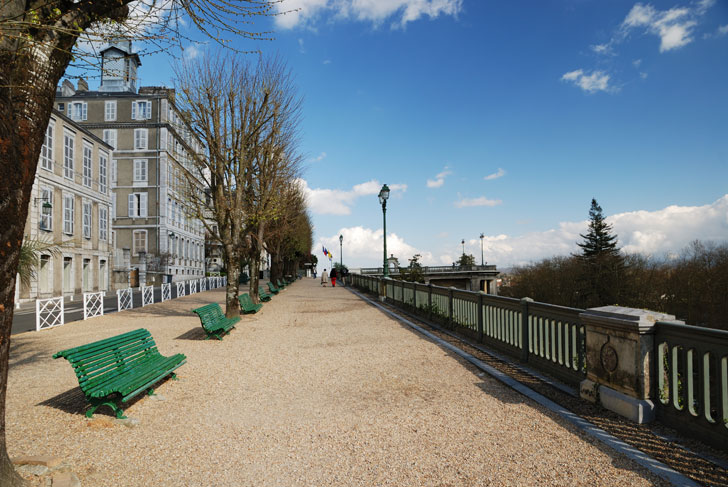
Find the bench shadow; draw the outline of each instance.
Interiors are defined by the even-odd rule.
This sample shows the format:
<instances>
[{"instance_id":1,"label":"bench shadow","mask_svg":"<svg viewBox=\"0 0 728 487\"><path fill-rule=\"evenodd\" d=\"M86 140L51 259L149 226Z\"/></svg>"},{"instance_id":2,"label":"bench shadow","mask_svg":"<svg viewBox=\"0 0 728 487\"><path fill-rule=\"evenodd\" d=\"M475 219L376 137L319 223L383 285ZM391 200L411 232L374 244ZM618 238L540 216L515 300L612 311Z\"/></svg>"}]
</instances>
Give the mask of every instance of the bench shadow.
<instances>
[{"instance_id":1,"label":"bench shadow","mask_svg":"<svg viewBox=\"0 0 728 487\"><path fill-rule=\"evenodd\" d=\"M204 330L200 326L195 328L191 329L176 337L175 336L175 340L205 340L207 336Z\"/></svg>"},{"instance_id":2,"label":"bench shadow","mask_svg":"<svg viewBox=\"0 0 728 487\"><path fill-rule=\"evenodd\" d=\"M86 410L91 406L86 400L84 392L77 386L64 392L40 402L35 406L47 406L69 414L85 416ZM123 403L117 402L124 411L126 416L128 410L139 401L147 397L147 393L141 393L128 401ZM113 411L108 407L103 406L94 411L94 418L99 416L115 418ZM155 391L162 385L168 382L172 378L168 377L153 385L152 387Z\"/></svg>"}]
</instances>

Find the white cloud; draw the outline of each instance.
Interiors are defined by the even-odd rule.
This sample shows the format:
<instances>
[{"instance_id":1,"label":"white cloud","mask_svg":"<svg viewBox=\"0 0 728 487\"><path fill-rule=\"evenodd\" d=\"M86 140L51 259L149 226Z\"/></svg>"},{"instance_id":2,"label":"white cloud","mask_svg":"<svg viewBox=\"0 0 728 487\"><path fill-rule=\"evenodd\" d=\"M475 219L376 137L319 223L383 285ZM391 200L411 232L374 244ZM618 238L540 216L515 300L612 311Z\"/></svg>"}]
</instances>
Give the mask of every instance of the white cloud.
<instances>
[{"instance_id":1,"label":"white cloud","mask_svg":"<svg viewBox=\"0 0 728 487\"><path fill-rule=\"evenodd\" d=\"M202 51L198 48L196 44L191 44L190 46L184 49L184 55L185 59L190 60L195 59L201 55Z\"/></svg>"},{"instance_id":2,"label":"white cloud","mask_svg":"<svg viewBox=\"0 0 728 487\"><path fill-rule=\"evenodd\" d=\"M454 206L458 208L469 207L473 207L486 206L491 207L496 206L502 204L502 200L495 200L489 199L483 196L476 198L462 198L455 202Z\"/></svg>"},{"instance_id":3,"label":"white cloud","mask_svg":"<svg viewBox=\"0 0 728 487\"><path fill-rule=\"evenodd\" d=\"M305 180L299 178L299 182L307 198L308 206L312 212L316 214L347 215L351 214L351 208L357 199L363 196L369 196L378 194L382 186L378 181L374 180L356 185L350 190L315 188L310 188ZM407 184L390 184L389 187L392 196L400 195L407 190Z\"/></svg>"},{"instance_id":4,"label":"white cloud","mask_svg":"<svg viewBox=\"0 0 728 487\"><path fill-rule=\"evenodd\" d=\"M456 16L462 9L463 0L289 0L275 5L278 13L287 12L274 18L278 27L289 29L299 25L309 25L315 22L321 17L327 14L333 19L350 19L369 22L377 25L394 16L393 26L403 27L408 23L426 16L433 20L441 15Z\"/></svg>"},{"instance_id":5,"label":"white cloud","mask_svg":"<svg viewBox=\"0 0 728 487\"><path fill-rule=\"evenodd\" d=\"M612 48L611 43L603 43L605 44L592 45L591 48L595 53L605 55L614 55L613 49Z\"/></svg>"},{"instance_id":6,"label":"white cloud","mask_svg":"<svg viewBox=\"0 0 728 487\"><path fill-rule=\"evenodd\" d=\"M506 173L506 171L501 168L498 168L497 172L496 172L484 177L484 180L494 180L503 177Z\"/></svg>"},{"instance_id":7,"label":"white cloud","mask_svg":"<svg viewBox=\"0 0 728 487\"><path fill-rule=\"evenodd\" d=\"M315 162L319 162L321 161L327 157L327 153L325 152L321 152L319 155L313 158L308 160L308 162L315 163Z\"/></svg>"},{"instance_id":8,"label":"white cloud","mask_svg":"<svg viewBox=\"0 0 728 487\"><path fill-rule=\"evenodd\" d=\"M583 90L589 93L594 93L598 91L603 91L607 92L614 91L614 88L609 86L610 75L600 70L594 71L590 74L586 74L581 68L577 70L565 73L561 78L561 80L571 82Z\"/></svg>"},{"instance_id":9,"label":"white cloud","mask_svg":"<svg viewBox=\"0 0 728 487\"><path fill-rule=\"evenodd\" d=\"M728 240L728 194L710 204L701 206L669 206L663 209L654 211L634 211L617 214L607 217L607 222L613 225L613 231L618 237L618 244L625 252L659 256L680 251L695 239L719 242ZM541 232L534 232L519 236L498 235L484 237L485 260L503 267L537 261L544 258L578 252L577 242L582 241L580 234L586 233L588 221L560 223L557 228ZM478 255L480 251L480 239L472 239L466 243L466 252Z\"/></svg>"},{"instance_id":10,"label":"white cloud","mask_svg":"<svg viewBox=\"0 0 728 487\"><path fill-rule=\"evenodd\" d=\"M428 179L426 184L428 188L438 188L444 185L445 179L448 175L452 174L452 172L448 170L448 166L445 166L442 172L436 175L434 180Z\"/></svg>"},{"instance_id":11,"label":"white cloud","mask_svg":"<svg viewBox=\"0 0 728 487\"><path fill-rule=\"evenodd\" d=\"M303 38L298 38L297 40L299 48L298 49L301 54L305 54L306 52Z\"/></svg>"},{"instance_id":12,"label":"white cloud","mask_svg":"<svg viewBox=\"0 0 728 487\"><path fill-rule=\"evenodd\" d=\"M354 227L342 228L334 235L321 238L313 252L319 259L318 267L320 272L323 268L328 268L328 259L323 256L321 246L325 246L334 256L334 261L338 261L341 257L340 252L339 235L343 235L343 262L350 268L382 266L383 232L381 228L375 230L359 226ZM420 250L406 243L403 238L394 233L387 233L387 249L388 255L393 255L398 258L401 266L408 266L408 259L418 253L422 255L422 262L433 262L433 255L429 252Z\"/></svg>"},{"instance_id":13,"label":"white cloud","mask_svg":"<svg viewBox=\"0 0 728 487\"><path fill-rule=\"evenodd\" d=\"M327 65L332 63L333 62L329 59L325 59L322 63L322 64Z\"/></svg>"},{"instance_id":14,"label":"white cloud","mask_svg":"<svg viewBox=\"0 0 728 487\"><path fill-rule=\"evenodd\" d=\"M635 68L639 68L642 62L642 59L637 59L632 62L632 63Z\"/></svg>"},{"instance_id":15,"label":"white cloud","mask_svg":"<svg viewBox=\"0 0 728 487\"><path fill-rule=\"evenodd\" d=\"M651 5L635 4L621 25L625 31L640 27L645 27L648 32L661 38L660 52L664 52L682 47L693 41L692 33L698 22L693 18L696 13L700 15L706 11L713 4L709 2L701 2L694 12L685 7L679 8L675 7L665 11L657 10Z\"/></svg>"},{"instance_id":16,"label":"white cloud","mask_svg":"<svg viewBox=\"0 0 728 487\"><path fill-rule=\"evenodd\" d=\"M717 31L719 36L725 35L728 34L728 24L719 27Z\"/></svg>"}]
</instances>

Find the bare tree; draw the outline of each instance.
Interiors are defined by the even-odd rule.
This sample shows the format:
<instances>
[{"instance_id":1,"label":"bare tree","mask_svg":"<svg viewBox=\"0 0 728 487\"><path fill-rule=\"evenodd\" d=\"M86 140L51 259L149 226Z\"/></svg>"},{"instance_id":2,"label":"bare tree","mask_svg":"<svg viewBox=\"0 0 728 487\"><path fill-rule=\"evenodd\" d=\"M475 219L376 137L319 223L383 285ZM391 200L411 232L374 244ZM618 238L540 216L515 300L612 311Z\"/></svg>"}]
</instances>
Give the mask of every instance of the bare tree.
<instances>
[{"instance_id":1,"label":"bare tree","mask_svg":"<svg viewBox=\"0 0 728 487\"><path fill-rule=\"evenodd\" d=\"M238 289L240 262L246 252L250 254L252 248L259 248L257 237L245 238L251 221L265 221L265 213L255 211L255 202L270 198L268 186L260 183L267 180L270 160L286 148L280 145L282 134L290 132L289 126L296 117L299 105L287 72L280 61L261 59L255 65L234 55L208 55L180 66L177 71L179 97L178 102L193 131L206 147L206 154L194 154L193 175L189 175L189 198L199 218L205 223L211 235L221 243L228 276L226 299L226 316L231 317L239 314ZM206 194L194 189L198 177L209 190Z\"/></svg>"},{"instance_id":2,"label":"bare tree","mask_svg":"<svg viewBox=\"0 0 728 487\"><path fill-rule=\"evenodd\" d=\"M269 225L265 237L265 247L271 257L271 279L281 278L287 272L295 272L298 260L309 254L313 243L311 222L306 207L306 200L298 181L291 181L283 187L277 203L280 209L277 216Z\"/></svg>"},{"instance_id":3,"label":"bare tree","mask_svg":"<svg viewBox=\"0 0 728 487\"><path fill-rule=\"evenodd\" d=\"M174 30L174 20L183 15L201 30L224 44L224 36L265 37L265 33L249 32L251 18L260 15L270 15L278 0L153 0L149 3L126 0L63 1L59 0L0 0L0 140L0 272L0 485L7 486L21 485L22 480L15 472L7 454L5 436L5 401L15 282L28 206L40 151L52 109L56 86L74 56L73 50L80 36L94 28L102 39L106 31L121 31L132 37L159 40L180 37ZM137 22L133 25L124 27L131 16Z\"/></svg>"}]
</instances>

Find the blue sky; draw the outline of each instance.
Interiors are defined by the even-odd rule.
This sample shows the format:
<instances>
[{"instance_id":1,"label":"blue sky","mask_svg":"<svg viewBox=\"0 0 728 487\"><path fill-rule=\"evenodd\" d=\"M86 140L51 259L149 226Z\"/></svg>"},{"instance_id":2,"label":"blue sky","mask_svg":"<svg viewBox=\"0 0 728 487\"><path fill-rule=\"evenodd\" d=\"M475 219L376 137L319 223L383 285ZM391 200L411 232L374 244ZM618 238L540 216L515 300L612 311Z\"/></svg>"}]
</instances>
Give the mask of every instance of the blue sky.
<instances>
[{"instance_id":1,"label":"blue sky","mask_svg":"<svg viewBox=\"0 0 728 487\"><path fill-rule=\"evenodd\" d=\"M493 2L468 0L288 0L283 7L301 10L256 24L260 30L274 28L274 42L239 41L238 47L280 55L292 71L304 100L301 149L308 161L303 177L316 230L314 250L321 260L321 243L339 257L338 234L344 234L344 261L353 267L381 265L382 213L376 195L383 182L394 188L387 211L387 247L404 263L415 253L421 253L426 264L450 264L462 253L461 239L467 240L466 251L480 257L480 232L484 233L485 260L503 267L573 251L585 224L591 198L596 197L613 224L624 249L659 255L677 251L695 238L728 241L728 2L721 0L655 2L571 0ZM169 57L143 58L140 83L173 85ZM186 49L184 56L205 56L204 44Z\"/></svg>"}]
</instances>

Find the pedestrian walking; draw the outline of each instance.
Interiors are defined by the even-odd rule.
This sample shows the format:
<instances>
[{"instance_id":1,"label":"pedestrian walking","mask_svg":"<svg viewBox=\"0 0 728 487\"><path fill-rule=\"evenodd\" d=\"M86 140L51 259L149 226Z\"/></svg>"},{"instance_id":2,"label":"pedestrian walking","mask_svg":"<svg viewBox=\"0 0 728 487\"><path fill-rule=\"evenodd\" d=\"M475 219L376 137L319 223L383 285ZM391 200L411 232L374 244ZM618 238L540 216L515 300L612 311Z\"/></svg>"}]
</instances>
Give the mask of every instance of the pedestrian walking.
<instances>
[{"instance_id":1,"label":"pedestrian walking","mask_svg":"<svg viewBox=\"0 0 728 487\"><path fill-rule=\"evenodd\" d=\"M330 275L332 287L335 287L336 285L336 281L338 273L336 268L332 268Z\"/></svg>"},{"instance_id":2,"label":"pedestrian walking","mask_svg":"<svg viewBox=\"0 0 728 487\"><path fill-rule=\"evenodd\" d=\"M324 287L326 287L326 285L329 281L329 276L326 269L324 269L321 275L321 285Z\"/></svg>"}]
</instances>

